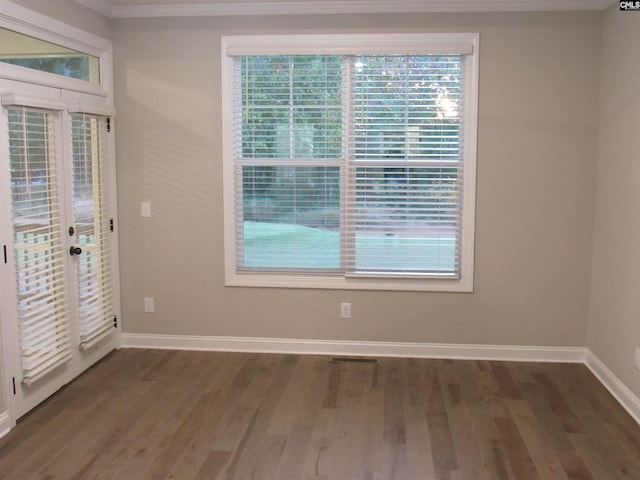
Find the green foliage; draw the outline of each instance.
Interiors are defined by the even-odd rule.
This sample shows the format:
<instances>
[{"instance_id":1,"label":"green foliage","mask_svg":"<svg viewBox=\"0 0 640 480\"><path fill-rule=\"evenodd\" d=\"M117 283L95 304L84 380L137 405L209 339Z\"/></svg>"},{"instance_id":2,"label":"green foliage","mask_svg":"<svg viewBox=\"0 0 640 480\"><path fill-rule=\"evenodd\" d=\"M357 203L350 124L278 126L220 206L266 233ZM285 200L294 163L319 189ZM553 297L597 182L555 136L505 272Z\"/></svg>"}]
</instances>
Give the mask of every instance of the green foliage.
<instances>
[{"instance_id":1,"label":"green foliage","mask_svg":"<svg viewBox=\"0 0 640 480\"><path fill-rule=\"evenodd\" d=\"M88 81L90 80L90 74L89 59L87 56L73 55L71 56L31 57L17 58L4 58L0 59L2 62L25 67L35 70L52 73L63 76Z\"/></svg>"}]
</instances>

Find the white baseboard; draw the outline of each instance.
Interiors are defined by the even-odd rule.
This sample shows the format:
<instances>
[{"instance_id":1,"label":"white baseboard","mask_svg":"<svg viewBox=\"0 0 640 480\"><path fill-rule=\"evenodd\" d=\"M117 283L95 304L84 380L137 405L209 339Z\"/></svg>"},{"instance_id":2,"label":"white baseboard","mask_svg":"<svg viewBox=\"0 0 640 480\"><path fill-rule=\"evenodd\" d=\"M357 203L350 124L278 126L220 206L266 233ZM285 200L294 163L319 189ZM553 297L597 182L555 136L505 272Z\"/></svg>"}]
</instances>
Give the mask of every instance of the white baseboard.
<instances>
[{"instance_id":1,"label":"white baseboard","mask_svg":"<svg viewBox=\"0 0 640 480\"><path fill-rule=\"evenodd\" d=\"M7 412L6 411L0 413L0 438L4 437L10 431L12 426L11 423L10 418Z\"/></svg>"},{"instance_id":2,"label":"white baseboard","mask_svg":"<svg viewBox=\"0 0 640 480\"><path fill-rule=\"evenodd\" d=\"M239 337L215 337L171 335L131 334L123 333L122 338L123 348L144 348L269 353L397 357L458 359L512 361L537 361L561 363L584 363L587 350L581 347L494 346L490 345L435 344L423 343L349 341Z\"/></svg>"},{"instance_id":3,"label":"white baseboard","mask_svg":"<svg viewBox=\"0 0 640 480\"><path fill-rule=\"evenodd\" d=\"M601 383L605 386L618 402L622 405L638 424L640 424L640 399L630 390L626 386L603 362L590 351L588 351L585 360L586 365Z\"/></svg>"}]
</instances>

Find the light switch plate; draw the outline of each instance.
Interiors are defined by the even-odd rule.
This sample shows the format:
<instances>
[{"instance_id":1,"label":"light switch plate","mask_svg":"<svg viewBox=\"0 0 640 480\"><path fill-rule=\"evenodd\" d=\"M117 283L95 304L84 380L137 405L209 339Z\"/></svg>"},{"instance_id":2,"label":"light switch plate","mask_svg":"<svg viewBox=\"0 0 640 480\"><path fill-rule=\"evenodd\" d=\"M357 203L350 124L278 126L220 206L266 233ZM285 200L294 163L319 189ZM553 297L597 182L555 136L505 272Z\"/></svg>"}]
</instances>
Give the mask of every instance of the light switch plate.
<instances>
[{"instance_id":1,"label":"light switch plate","mask_svg":"<svg viewBox=\"0 0 640 480\"><path fill-rule=\"evenodd\" d=\"M141 202L141 217L146 218L151 217L151 207L150 202Z\"/></svg>"},{"instance_id":2,"label":"light switch plate","mask_svg":"<svg viewBox=\"0 0 640 480\"><path fill-rule=\"evenodd\" d=\"M145 313L154 313L155 309L154 302L154 298L152 297L145 297L144 300L144 309Z\"/></svg>"}]
</instances>

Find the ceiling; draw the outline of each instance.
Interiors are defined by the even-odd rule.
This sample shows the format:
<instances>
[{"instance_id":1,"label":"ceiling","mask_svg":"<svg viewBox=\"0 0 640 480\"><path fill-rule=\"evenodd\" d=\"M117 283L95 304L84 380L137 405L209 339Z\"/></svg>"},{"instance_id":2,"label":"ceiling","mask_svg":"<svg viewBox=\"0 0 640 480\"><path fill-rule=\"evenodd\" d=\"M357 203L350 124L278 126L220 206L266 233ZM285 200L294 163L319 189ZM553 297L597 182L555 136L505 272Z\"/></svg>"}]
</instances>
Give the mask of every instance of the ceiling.
<instances>
[{"instance_id":1,"label":"ceiling","mask_svg":"<svg viewBox=\"0 0 640 480\"><path fill-rule=\"evenodd\" d=\"M115 18L132 17L147 17L249 15L324 13L371 13L432 12L470 12L533 11L592 10L602 10L614 4L616 0L74 0L107 16Z\"/></svg>"}]
</instances>

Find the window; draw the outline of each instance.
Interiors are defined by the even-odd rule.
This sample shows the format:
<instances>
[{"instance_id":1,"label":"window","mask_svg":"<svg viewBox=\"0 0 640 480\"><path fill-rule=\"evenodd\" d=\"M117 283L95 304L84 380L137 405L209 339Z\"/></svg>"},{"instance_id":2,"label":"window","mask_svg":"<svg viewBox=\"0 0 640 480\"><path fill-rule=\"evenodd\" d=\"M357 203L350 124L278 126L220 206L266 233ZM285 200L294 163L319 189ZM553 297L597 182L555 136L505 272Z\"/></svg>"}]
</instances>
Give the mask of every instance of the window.
<instances>
[{"instance_id":1,"label":"window","mask_svg":"<svg viewBox=\"0 0 640 480\"><path fill-rule=\"evenodd\" d=\"M435 35L233 36L223 38L225 238L226 281L228 285L420 290L472 291L473 264L478 36L474 34L439 34Z\"/></svg>"},{"instance_id":2,"label":"window","mask_svg":"<svg viewBox=\"0 0 640 480\"><path fill-rule=\"evenodd\" d=\"M95 83L99 83L100 79L99 70L99 58L94 56L48 42L0 27L0 62L16 65L36 70Z\"/></svg>"},{"instance_id":3,"label":"window","mask_svg":"<svg viewBox=\"0 0 640 480\"><path fill-rule=\"evenodd\" d=\"M71 92L91 95L93 99L104 98L109 106L113 103L112 78L112 45L109 41L14 4L3 5L0 17L0 78L25 84L65 89Z\"/></svg>"}]
</instances>

